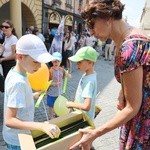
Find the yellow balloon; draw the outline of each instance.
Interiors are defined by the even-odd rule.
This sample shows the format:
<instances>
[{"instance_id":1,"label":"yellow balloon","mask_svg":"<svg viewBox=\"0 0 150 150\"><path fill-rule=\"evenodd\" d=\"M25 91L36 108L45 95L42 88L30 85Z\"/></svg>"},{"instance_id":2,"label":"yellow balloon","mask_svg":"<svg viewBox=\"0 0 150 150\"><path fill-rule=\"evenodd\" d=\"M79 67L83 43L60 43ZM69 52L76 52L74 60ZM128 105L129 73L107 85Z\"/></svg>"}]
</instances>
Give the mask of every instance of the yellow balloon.
<instances>
[{"instance_id":1,"label":"yellow balloon","mask_svg":"<svg viewBox=\"0 0 150 150\"><path fill-rule=\"evenodd\" d=\"M42 63L40 68L34 73L33 74L27 73L28 79L32 89L36 91L45 90L46 90L49 79L49 70L47 66L47 65Z\"/></svg>"},{"instance_id":2,"label":"yellow balloon","mask_svg":"<svg viewBox=\"0 0 150 150\"><path fill-rule=\"evenodd\" d=\"M54 104L54 110L57 116L64 116L68 114L69 114L70 110L70 109L66 107L66 102L68 101L65 97L60 95L56 100Z\"/></svg>"}]
</instances>

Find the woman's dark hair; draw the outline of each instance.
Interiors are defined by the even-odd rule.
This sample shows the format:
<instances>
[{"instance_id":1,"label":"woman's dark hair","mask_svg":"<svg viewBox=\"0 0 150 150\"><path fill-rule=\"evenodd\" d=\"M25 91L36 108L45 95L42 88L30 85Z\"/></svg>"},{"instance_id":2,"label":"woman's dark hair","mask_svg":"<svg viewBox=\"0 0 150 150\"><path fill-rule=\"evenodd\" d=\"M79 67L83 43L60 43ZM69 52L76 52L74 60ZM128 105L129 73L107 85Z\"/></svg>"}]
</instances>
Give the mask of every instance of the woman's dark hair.
<instances>
[{"instance_id":1,"label":"woman's dark hair","mask_svg":"<svg viewBox=\"0 0 150 150\"><path fill-rule=\"evenodd\" d=\"M70 32L66 32L69 33L69 37L66 38L68 39L66 39L68 44L68 42L69 42L71 37L71 33Z\"/></svg>"},{"instance_id":2,"label":"woman's dark hair","mask_svg":"<svg viewBox=\"0 0 150 150\"><path fill-rule=\"evenodd\" d=\"M18 37L16 33L16 31L13 24L10 20L4 20L3 23L5 23L9 24L9 25L12 29L12 34Z\"/></svg>"},{"instance_id":3,"label":"woman's dark hair","mask_svg":"<svg viewBox=\"0 0 150 150\"><path fill-rule=\"evenodd\" d=\"M97 18L106 19L106 20L110 18L114 18L116 20L122 19L122 13L124 9L124 5L119 1L121 0L93 0L89 2L84 8L81 13L82 18L88 23Z\"/></svg>"}]
</instances>

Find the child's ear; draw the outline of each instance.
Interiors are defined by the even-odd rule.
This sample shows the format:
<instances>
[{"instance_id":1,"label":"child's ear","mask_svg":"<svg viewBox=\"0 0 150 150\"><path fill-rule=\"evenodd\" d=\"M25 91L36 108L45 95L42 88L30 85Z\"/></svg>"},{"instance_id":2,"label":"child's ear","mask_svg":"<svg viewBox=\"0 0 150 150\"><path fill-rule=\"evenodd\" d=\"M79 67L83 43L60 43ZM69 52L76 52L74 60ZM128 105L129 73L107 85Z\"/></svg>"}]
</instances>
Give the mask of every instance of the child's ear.
<instances>
[{"instance_id":1,"label":"child's ear","mask_svg":"<svg viewBox=\"0 0 150 150\"><path fill-rule=\"evenodd\" d=\"M18 59L22 59L22 54L16 54L16 58Z\"/></svg>"}]
</instances>

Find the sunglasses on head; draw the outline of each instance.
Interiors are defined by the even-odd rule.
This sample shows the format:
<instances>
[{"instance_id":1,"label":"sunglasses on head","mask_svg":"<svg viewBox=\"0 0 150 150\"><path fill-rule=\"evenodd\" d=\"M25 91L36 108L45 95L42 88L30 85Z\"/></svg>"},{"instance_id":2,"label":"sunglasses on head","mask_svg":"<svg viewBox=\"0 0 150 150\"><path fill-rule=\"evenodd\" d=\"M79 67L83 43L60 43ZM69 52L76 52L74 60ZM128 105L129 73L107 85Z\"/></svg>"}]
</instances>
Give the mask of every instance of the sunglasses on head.
<instances>
[{"instance_id":1,"label":"sunglasses on head","mask_svg":"<svg viewBox=\"0 0 150 150\"><path fill-rule=\"evenodd\" d=\"M1 25L1 28L5 28L6 29L10 28L10 26L7 26Z\"/></svg>"}]
</instances>

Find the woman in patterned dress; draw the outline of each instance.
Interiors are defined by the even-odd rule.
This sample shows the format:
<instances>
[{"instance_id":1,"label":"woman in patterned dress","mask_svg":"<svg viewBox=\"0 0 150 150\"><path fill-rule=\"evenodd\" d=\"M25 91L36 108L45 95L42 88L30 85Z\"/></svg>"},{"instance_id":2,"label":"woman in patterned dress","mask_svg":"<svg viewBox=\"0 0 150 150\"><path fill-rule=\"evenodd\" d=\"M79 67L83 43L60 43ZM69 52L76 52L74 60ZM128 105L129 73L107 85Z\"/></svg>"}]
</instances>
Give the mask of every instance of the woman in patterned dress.
<instances>
[{"instance_id":1,"label":"woman in patterned dress","mask_svg":"<svg viewBox=\"0 0 150 150\"><path fill-rule=\"evenodd\" d=\"M114 64L115 76L118 82L122 83L122 87L119 93L118 100L117 108L119 109L115 116L107 122L99 127L92 129L83 129L79 130L83 135L81 139L70 148L70 150L77 146L81 147L85 150L90 150L89 146L96 138L101 136L111 131L116 128L121 127L120 134L119 150L150 150L150 40L148 40L146 35L136 28L131 26L122 20L122 12L124 9L124 5L118 0L93 0L87 4L81 14L88 26L91 34L102 41L104 41L108 38L111 38L114 42L116 47L115 62Z\"/></svg>"}]
</instances>

